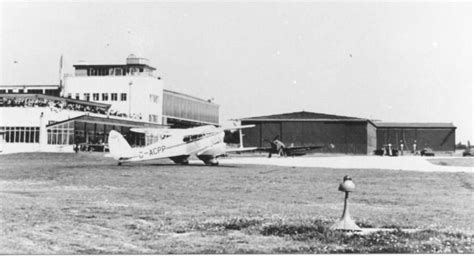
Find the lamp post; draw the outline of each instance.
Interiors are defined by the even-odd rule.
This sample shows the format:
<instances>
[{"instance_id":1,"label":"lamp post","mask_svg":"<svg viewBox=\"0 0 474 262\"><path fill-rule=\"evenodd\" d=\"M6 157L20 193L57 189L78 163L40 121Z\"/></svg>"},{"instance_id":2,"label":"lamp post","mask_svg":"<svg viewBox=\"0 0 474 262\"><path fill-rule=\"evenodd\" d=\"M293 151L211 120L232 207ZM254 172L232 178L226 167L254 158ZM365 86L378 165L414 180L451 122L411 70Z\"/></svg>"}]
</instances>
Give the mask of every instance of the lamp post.
<instances>
[{"instance_id":1,"label":"lamp post","mask_svg":"<svg viewBox=\"0 0 474 262\"><path fill-rule=\"evenodd\" d=\"M343 179L343 183L340 184L338 190L345 193L344 206L343 214L339 220L331 226L332 231L333 230L356 231L361 231L361 230L355 223L350 216L349 212L348 203L349 192L351 192L355 191L355 185L352 181L352 178L349 176L345 176Z\"/></svg>"},{"instance_id":2,"label":"lamp post","mask_svg":"<svg viewBox=\"0 0 474 262\"><path fill-rule=\"evenodd\" d=\"M14 61L13 62L13 66L14 64L13 69L14 69L13 76L13 81L12 81L13 83L11 84L15 85L17 80L17 77L18 73L17 75L18 65L18 61L16 60Z\"/></svg>"},{"instance_id":3,"label":"lamp post","mask_svg":"<svg viewBox=\"0 0 474 262\"><path fill-rule=\"evenodd\" d=\"M43 149L42 144L45 143L44 138L45 127L43 126L43 122L44 112L41 112L39 119L40 120L39 129L38 144L39 142L39 151L41 151ZM46 138L47 140L47 137Z\"/></svg>"},{"instance_id":4,"label":"lamp post","mask_svg":"<svg viewBox=\"0 0 474 262\"><path fill-rule=\"evenodd\" d=\"M129 98L128 96L129 102L129 118L131 118L131 88L133 84L133 81L130 81L129 84Z\"/></svg>"}]
</instances>

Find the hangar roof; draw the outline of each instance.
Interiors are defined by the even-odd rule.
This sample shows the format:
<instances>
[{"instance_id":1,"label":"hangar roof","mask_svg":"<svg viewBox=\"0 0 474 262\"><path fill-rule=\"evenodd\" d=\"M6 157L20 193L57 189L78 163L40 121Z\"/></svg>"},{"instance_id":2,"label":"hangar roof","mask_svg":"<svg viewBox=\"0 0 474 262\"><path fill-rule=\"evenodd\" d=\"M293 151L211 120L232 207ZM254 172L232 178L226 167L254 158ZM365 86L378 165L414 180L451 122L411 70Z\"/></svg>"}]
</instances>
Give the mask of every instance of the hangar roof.
<instances>
[{"instance_id":1,"label":"hangar roof","mask_svg":"<svg viewBox=\"0 0 474 262\"><path fill-rule=\"evenodd\" d=\"M287 120L292 120L290 121L299 120L304 120L308 121L313 120L346 120L367 121L367 119L358 118L354 117L343 116L327 114L318 113L303 111L297 112L280 114L261 116L246 118L240 119L243 121L255 120L264 121Z\"/></svg>"},{"instance_id":2,"label":"hangar roof","mask_svg":"<svg viewBox=\"0 0 474 262\"><path fill-rule=\"evenodd\" d=\"M397 128L447 128L457 128L451 123L418 123L398 122L374 122L374 123L376 127Z\"/></svg>"}]
</instances>

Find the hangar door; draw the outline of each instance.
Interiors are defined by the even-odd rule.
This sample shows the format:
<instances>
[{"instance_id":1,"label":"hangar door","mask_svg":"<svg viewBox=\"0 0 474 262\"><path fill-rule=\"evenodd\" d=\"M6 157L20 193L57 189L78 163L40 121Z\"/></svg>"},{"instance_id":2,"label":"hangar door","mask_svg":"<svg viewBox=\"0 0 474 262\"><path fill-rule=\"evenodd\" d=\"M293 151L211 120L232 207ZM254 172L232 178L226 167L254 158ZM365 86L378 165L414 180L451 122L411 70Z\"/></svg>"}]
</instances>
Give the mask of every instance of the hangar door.
<instances>
[{"instance_id":1,"label":"hangar door","mask_svg":"<svg viewBox=\"0 0 474 262\"><path fill-rule=\"evenodd\" d=\"M285 139L281 137L281 123L279 122L263 122L261 125L261 146L264 147L268 147L270 146L269 141L272 141L277 135L281 138L278 139Z\"/></svg>"}]
</instances>

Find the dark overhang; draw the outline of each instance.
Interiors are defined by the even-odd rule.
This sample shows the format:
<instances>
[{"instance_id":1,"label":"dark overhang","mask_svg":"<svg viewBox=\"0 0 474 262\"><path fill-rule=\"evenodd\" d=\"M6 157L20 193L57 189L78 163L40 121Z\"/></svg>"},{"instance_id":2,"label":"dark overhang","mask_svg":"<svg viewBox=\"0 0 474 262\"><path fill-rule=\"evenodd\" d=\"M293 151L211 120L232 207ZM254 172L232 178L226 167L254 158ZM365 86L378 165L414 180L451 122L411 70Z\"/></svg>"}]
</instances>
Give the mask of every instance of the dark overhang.
<instances>
[{"instance_id":1,"label":"dark overhang","mask_svg":"<svg viewBox=\"0 0 474 262\"><path fill-rule=\"evenodd\" d=\"M114 117L108 117L106 116L102 117L95 115L90 115L86 114L80 116L57 122L47 125L47 127L51 127L72 121L78 121L91 123L106 124L118 126L137 127L146 127L157 128L170 127L167 125L157 124L153 123L138 121L131 120L127 119L121 119Z\"/></svg>"},{"instance_id":2,"label":"dark overhang","mask_svg":"<svg viewBox=\"0 0 474 262\"><path fill-rule=\"evenodd\" d=\"M51 85L45 84L40 84L36 85L30 84L32 85L0 85L0 88L31 88L35 87L42 88L48 88L46 87L53 88L57 88L61 87L58 85L54 85L50 84Z\"/></svg>"},{"instance_id":3,"label":"dark overhang","mask_svg":"<svg viewBox=\"0 0 474 262\"><path fill-rule=\"evenodd\" d=\"M76 69L101 68L117 68L115 67L123 68L138 67L142 67L153 70L155 70L157 69L153 67L146 64L77 64L72 66Z\"/></svg>"}]
</instances>

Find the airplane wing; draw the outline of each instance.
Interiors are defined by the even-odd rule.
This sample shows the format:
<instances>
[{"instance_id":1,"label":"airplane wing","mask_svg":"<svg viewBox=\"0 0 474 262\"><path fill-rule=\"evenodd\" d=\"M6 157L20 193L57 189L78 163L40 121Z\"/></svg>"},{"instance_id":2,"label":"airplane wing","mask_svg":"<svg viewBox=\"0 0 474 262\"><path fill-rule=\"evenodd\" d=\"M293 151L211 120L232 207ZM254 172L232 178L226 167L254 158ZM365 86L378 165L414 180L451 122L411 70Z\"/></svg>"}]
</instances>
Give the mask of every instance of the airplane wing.
<instances>
[{"instance_id":1,"label":"airplane wing","mask_svg":"<svg viewBox=\"0 0 474 262\"><path fill-rule=\"evenodd\" d=\"M287 147L286 150L310 150L322 148L325 146L322 145L319 145L315 146L301 146Z\"/></svg>"},{"instance_id":2,"label":"airplane wing","mask_svg":"<svg viewBox=\"0 0 474 262\"><path fill-rule=\"evenodd\" d=\"M304 155L309 151L316 149L323 148L324 146L320 145L322 146L317 145L319 146L303 146L289 147L284 149L285 153L289 156L293 156Z\"/></svg>"},{"instance_id":3,"label":"airplane wing","mask_svg":"<svg viewBox=\"0 0 474 262\"><path fill-rule=\"evenodd\" d=\"M276 150L270 147L258 147L254 149L256 150L254 151L263 152L267 152L274 151Z\"/></svg>"},{"instance_id":4,"label":"airplane wing","mask_svg":"<svg viewBox=\"0 0 474 262\"><path fill-rule=\"evenodd\" d=\"M222 128L222 130L227 131L237 130L242 129L255 127L255 125L243 125L239 126L234 126L230 127Z\"/></svg>"},{"instance_id":5,"label":"airplane wing","mask_svg":"<svg viewBox=\"0 0 474 262\"><path fill-rule=\"evenodd\" d=\"M247 148L228 148L226 149L226 153L245 152L243 151L253 151L257 150L257 147L249 147Z\"/></svg>"},{"instance_id":6,"label":"airplane wing","mask_svg":"<svg viewBox=\"0 0 474 262\"><path fill-rule=\"evenodd\" d=\"M308 151L316 149L319 149L325 147L322 145L318 145L316 146L300 146L288 147L284 149L287 153L291 154L295 153L299 153ZM254 151L261 152L272 152L272 153L276 152L276 149L271 147L259 147L254 149L256 150Z\"/></svg>"},{"instance_id":7,"label":"airplane wing","mask_svg":"<svg viewBox=\"0 0 474 262\"><path fill-rule=\"evenodd\" d=\"M154 135L160 135L169 134L171 129L167 128L132 128L131 131L136 133L140 133ZM173 133L174 132L179 132L179 129L174 129Z\"/></svg>"},{"instance_id":8,"label":"airplane wing","mask_svg":"<svg viewBox=\"0 0 474 262\"><path fill-rule=\"evenodd\" d=\"M212 125L201 126L188 128L132 128L131 131L138 133L144 133L144 134L157 136L168 135L188 137L205 135L219 132L222 130Z\"/></svg>"}]
</instances>

